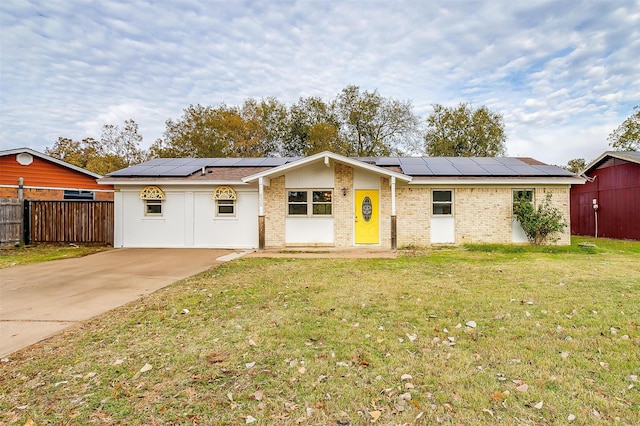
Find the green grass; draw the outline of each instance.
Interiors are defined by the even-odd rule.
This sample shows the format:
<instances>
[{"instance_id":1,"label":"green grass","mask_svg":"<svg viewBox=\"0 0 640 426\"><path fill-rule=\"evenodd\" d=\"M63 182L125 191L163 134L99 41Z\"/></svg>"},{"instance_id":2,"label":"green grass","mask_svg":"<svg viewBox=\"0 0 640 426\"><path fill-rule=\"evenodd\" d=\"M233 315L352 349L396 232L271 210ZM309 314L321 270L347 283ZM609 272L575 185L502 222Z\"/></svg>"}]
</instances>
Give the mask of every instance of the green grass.
<instances>
[{"instance_id":1,"label":"green grass","mask_svg":"<svg viewBox=\"0 0 640 426\"><path fill-rule=\"evenodd\" d=\"M24 425L30 418L37 424L245 424L255 417L255 424L532 424L568 424L569 415L575 416L574 424L640 424L640 415L640 363L640 270L636 245L604 244L598 239L598 252L545 253L446 249L388 259L289 259L243 258L179 282L141 300L101 316L14 355L0 365L0 423ZM146 363L153 369L139 372Z\"/></svg>"},{"instance_id":2,"label":"green grass","mask_svg":"<svg viewBox=\"0 0 640 426\"><path fill-rule=\"evenodd\" d=\"M68 258L80 257L110 249L110 247L105 245L89 244L37 244L37 245L10 247L4 247L0 248L0 269L26 264L43 262L53 260Z\"/></svg>"}]
</instances>

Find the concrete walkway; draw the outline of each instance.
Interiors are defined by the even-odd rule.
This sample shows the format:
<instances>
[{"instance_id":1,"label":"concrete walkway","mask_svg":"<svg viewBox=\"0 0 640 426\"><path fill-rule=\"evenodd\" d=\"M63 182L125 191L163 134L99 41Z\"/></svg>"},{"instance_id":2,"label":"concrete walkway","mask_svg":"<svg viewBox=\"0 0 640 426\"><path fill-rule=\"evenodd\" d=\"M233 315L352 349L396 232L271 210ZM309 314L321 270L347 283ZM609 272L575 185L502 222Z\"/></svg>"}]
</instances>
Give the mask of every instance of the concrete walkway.
<instances>
[{"instance_id":1,"label":"concrete walkway","mask_svg":"<svg viewBox=\"0 0 640 426\"><path fill-rule=\"evenodd\" d=\"M174 282L208 269L224 261L234 259L245 253L212 249L115 249L80 258L68 259L0 269L0 357L5 357L11 353L40 341L66 328L76 322L88 319L149 294Z\"/></svg>"}]
</instances>

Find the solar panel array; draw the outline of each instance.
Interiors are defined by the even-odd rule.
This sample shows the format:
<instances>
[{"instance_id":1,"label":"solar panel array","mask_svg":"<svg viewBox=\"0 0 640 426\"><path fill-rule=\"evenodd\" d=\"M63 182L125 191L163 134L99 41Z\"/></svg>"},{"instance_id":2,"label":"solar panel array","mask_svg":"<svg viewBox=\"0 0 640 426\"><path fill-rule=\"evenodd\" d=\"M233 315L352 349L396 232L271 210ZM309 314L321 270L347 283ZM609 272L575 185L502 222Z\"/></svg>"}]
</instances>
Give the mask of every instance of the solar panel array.
<instances>
[{"instance_id":1,"label":"solar panel array","mask_svg":"<svg viewBox=\"0 0 640 426\"><path fill-rule=\"evenodd\" d=\"M374 164L381 167L400 167L405 175L413 176L560 176L573 176L572 173L555 166L540 164L530 164L520 159L511 157L379 157L364 157L355 159L370 164ZM114 172L107 176L114 177L189 177L203 168L218 167L277 167L301 159L302 157L264 157L262 158L191 158L155 159Z\"/></svg>"},{"instance_id":2,"label":"solar panel array","mask_svg":"<svg viewBox=\"0 0 640 426\"><path fill-rule=\"evenodd\" d=\"M404 174L412 176L529 176L573 176L572 173L556 166L541 164L530 164L518 158L510 157L497 157L493 158L485 157L387 157L377 159L376 165L383 167L397 166L401 168Z\"/></svg>"},{"instance_id":3,"label":"solar panel array","mask_svg":"<svg viewBox=\"0 0 640 426\"><path fill-rule=\"evenodd\" d=\"M111 173L107 176L115 177L187 177L197 172L203 168L214 167L277 167L299 159L298 157L270 157L266 158L158 158Z\"/></svg>"}]
</instances>

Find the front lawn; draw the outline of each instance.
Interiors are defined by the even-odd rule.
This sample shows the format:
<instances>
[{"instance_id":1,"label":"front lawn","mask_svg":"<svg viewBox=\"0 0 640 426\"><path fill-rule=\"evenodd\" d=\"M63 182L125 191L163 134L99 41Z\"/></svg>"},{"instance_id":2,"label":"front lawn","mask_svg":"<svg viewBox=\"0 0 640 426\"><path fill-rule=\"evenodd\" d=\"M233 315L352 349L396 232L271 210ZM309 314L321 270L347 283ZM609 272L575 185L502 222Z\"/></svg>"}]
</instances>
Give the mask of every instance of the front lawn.
<instances>
[{"instance_id":1,"label":"front lawn","mask_svg":"<svg viewBox=\"0 0 640 426\"><path fill-rule=\"evenodd\" d=\"M639 243L630 243L629 247L555 253L511 252L497 248L490 250L449 249L407 254L395 259L287 259L243 258L174 284L150 296L85 323L44 342L14 354L0 363L0 423L25 425L30 419L36 424L261 424L361 425L366 424L640 424L640 276Z\"/></svg>"}]
</instances>

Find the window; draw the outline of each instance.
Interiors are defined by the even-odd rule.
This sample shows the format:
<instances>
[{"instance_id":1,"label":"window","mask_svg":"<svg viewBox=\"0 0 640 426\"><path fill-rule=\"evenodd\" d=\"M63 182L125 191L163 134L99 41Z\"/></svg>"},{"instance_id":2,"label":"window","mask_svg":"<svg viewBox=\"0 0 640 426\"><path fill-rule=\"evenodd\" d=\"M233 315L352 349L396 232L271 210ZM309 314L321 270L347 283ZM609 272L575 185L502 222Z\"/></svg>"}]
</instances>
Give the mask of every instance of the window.
<instances>
[{"instance_id":1,"label":"window","mask_svg":"<svg viewBox=\"0 0 640 426\"><path fill-rule=\"evenodd\" d=\"M294 190L292 191L288 191L288 215L293 216L332 216L332 190Z\"/></svg>"},{"instance_id":2,"label":"window","mask_svg":"<svg viewBox=\"0 0 640 426\"><path fill-rule=\"evenodd\" d=\"M140 191L139 198L144 201L145 210L144 211L145 216L162 216L162 204L166 197L164 192L159 188L155 186L147 186Z\"/></svg>"},{"instance_id":3,"label":"window","mask_svg":"<svg viewBox=\"0 0 640 426\"><path fill-rule=\"evenodd\" d=\"M213 198L215 201L215 215L218 217L231 217L235 216L235 209L237 197L237 194L234 189L228 186L219 186L214 190L213 194Z\"/></svg>"},{"instance_id":4,"label":"window","mask_svg":"<svg viewBox=\"0 0 640 426\"><path fill-rule=\"evenodd\" d=\"M156 199L151 199L149 200L145 200L145 215L149 216L150 215L162 215L162 200Z\"/></svg>"},{"instance_id":5,"label":"window","mask_svg":"<svg viewBox=\"0 0 640 426\"><path fill-rule=\"evenodd\" d=\"M513 199L512 206L514 206L521 200L525 200L529 202L529 203L533 203L533 199L534 191L531 189L514 189L512 193L513 193Z\"/></svg>"},{"instance_id":6,"label":"window","mask_svg":"<svg viewBox=\"0 0 640 426\"><path fill-rule=\"evenodd\" d=\"M94 191L70 190L64 190L63 197L64 200L94 200Z\"/></svg>"},{"instance_id":7,"label":"window","mask_svg":"<svg viewBox=\"0 0 640 426\"><path fill-rule=\"evenodd\" d=\"M221 199L216 201L216 216L235 216L235 200L225 200Z\"/></svg>"},{"instance_id":8,"label":"window","mask_svg":"<svg viewBox=\"0 0 640 426\"><path fill-rule=\"evenodd\" d=\"M432 215L452 215L452 190L434 190L432 193Z\"/></svg>"}]
</instances>

